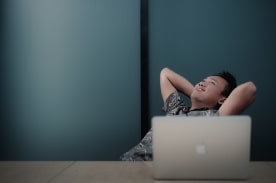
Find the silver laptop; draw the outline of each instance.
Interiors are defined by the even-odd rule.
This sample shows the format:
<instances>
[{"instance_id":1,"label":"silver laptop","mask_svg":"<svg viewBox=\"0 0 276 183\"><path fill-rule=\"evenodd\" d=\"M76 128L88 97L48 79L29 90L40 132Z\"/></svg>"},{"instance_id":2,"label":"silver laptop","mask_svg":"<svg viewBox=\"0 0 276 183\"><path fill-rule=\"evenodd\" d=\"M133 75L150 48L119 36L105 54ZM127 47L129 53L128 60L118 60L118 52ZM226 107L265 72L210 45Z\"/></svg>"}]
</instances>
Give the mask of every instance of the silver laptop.
<instances>
[{"instance_id":1,"label":"silver laptop","mask_svg":"<svg viewBox=\"0 0 276 183\"><path fill-rule=\"evenodd\" d=\"M156 179L238 179L249 179L250 150L251 128L251 118L248 116L228 116L206 117L192 117L170 116L157 116L152 118L153 140L153 177Z\"/></svg>"}]
</instances>

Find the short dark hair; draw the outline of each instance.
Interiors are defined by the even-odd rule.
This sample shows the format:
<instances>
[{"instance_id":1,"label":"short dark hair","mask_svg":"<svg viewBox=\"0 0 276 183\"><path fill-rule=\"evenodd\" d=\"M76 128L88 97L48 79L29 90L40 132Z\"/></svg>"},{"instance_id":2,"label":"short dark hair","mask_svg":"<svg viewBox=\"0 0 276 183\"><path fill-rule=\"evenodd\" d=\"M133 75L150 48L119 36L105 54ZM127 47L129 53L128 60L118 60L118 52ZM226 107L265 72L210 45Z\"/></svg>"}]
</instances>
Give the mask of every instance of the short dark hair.
<instances>
[{"instance_id":1,"label":"short dark hair","mask_svg":"<svg viewBox=\"0 0 276 183\"><path fill-rule=\"evenodd\" d=\"M237 86L236 79L230 72L226 71L221 71L223 72L220 72L212 75L214 76L218 76L226 80L228 84L222 92L221 94L226 97L228 97L230 94L236 87Z\"/></svg>"}]
</instances>

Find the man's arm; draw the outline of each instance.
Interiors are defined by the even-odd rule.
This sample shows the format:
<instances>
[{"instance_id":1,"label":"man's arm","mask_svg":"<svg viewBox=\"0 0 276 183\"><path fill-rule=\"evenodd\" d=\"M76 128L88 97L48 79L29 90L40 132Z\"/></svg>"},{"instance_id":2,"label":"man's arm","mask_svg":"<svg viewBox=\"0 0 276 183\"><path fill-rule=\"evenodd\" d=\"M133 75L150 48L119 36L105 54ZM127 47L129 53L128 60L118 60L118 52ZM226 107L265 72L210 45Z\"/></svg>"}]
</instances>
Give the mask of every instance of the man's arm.
<instances>
[{"instance_id":1,"label":"man's arm","mask_svg":"<svg viewBox=\"0 0 276 183\"><path fill-rule=\"evenodd\" d=\"M179 91L183 93L187 96L190 97L194 87L187 79L173 71L168 68L163 68L160 74L160 81L161 93L164 103L169 96L169 95L176 91Z\"/></svg>"},{"instance_id":2,"label":"man's arm","mask_svg":"<svg viewBox=\"0 0 276 183\"><path fill-rule=\"evenodd\" d=\"M256 87L254 83L252 82L247 82L240 85L235 88L224 102L218 111L220 116L227 115L237 115L243 112L248 106L252 104L255 99L256 91Z\"/></svg>"}]
</instances>

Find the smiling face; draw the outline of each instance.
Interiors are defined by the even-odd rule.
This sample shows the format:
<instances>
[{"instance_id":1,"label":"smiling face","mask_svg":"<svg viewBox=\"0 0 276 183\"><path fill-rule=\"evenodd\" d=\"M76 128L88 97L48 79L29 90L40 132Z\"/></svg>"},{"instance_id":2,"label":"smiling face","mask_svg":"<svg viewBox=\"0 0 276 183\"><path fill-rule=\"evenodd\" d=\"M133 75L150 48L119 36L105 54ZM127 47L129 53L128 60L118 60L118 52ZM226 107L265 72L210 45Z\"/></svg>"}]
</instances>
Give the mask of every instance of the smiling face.
<instances>
[{"instance_id":1,"label":"smiling face","mask_svg":"<svg viewBox=\"0 0 276 183\"><path fill-rule=\"evenodd\" d=\"M192 109L197 108L206 107L210 109L215 109L218 104L222 104L226 98L226 97L222 95L222 93L227 85L228 84L226 80L221 77L217 76L209 76L197 84L196 84L192 93L190 97L191 97L192 105Z\"/></svg>"}]
</instances>

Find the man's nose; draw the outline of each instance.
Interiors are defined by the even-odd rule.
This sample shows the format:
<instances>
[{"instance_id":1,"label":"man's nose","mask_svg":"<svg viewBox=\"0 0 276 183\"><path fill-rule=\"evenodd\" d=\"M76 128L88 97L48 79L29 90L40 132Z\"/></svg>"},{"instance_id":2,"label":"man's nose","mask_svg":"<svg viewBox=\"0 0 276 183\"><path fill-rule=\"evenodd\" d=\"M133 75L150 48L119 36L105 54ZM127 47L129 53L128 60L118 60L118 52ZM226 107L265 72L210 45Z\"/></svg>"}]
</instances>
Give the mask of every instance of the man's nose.
<instances>
[{"instance_id":1,"label":"man's nose","mask_svg":"<svg viewBox=\"0 0 276 183\"><path fill-rule=\"evenodd\" d=\"M203 86L203 83L201 82L197 85L202 86Z\"/></svg>"}]
</instances>

